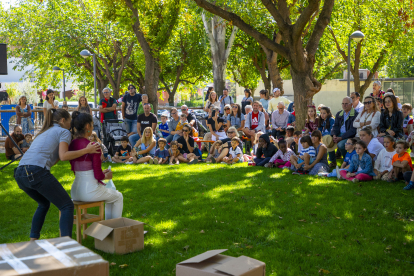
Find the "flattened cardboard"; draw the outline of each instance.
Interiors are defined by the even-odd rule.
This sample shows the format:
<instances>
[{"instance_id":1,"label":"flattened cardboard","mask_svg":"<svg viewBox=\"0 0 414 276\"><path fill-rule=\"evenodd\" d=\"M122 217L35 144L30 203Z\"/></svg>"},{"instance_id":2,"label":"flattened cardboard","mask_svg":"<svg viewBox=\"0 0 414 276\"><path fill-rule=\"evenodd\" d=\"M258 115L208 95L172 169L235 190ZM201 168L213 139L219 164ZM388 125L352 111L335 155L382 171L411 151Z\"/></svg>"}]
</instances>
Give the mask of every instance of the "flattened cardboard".
<instances>
[{"instance_id":1,"label":"flattened cardboard","mask_svg":"<svg viewBox=\"0 0 414 276\"><path fill-rule=\"evenodd\" d=\"M214 268L225 273L235 276L247 275L256 276L260 276L265 275L264 273L265 263L245 256L241 256L236 258ZM245 273L250 272L249 275Z\"/></svg>"},{"instance_id":2,"label":"flattened cardboard","mask_svg":"<svg viewBox=\"0 0 414 276\"><path fill-rule=\"evenodd\" d=\"M110 253L125 254L141 250L144 248L144 224L145 223L125 218L119 218L97 222L96 222L89 227L85 232L86 234L95 238L95 248Z\"/></svg>"},{"instance_id":3,"label":"flattened cardboard","mask_svg":"<svg viewBox=\"0 0 414 276\"><path fill-rule=\"evenodd\" d=\"M241 256L237 258L230 256L222 255L216 252L223 252L227 250L211 250L182 262L176 265L176 276L227 276L265 276L265 263L259 261L245 256Z\"/></svg>"},{"instance_id":4,"label":"flattened cardboard","mask_svg":"<svg viewBox=\"0 0 414 276\"><path fill-rule=\"evenodd\" d=\"M221 249L217 250L213 250L207 251L201 254L189 259L182 262L179 264L192 263L199 263L208 259L219 254L224 252L228 250L229 249Z\"/></svg>"},{"instance_id":5,"label":"flattened cardboard","mask_svg":"<svg viewBox=\"0 0 414 276\"><path fill-rule=\"evenodd\" d=\"M109 275L109 264L101 257L68 237L64 237L53 239L41 240L33 242L25 242L10 244L0 244L0 275L9 276L27 274L39 276L53 276L57 275L62 276L71 276L75 275L79 276L100 275L104 276Z\"/></svg>"}]
</instances>

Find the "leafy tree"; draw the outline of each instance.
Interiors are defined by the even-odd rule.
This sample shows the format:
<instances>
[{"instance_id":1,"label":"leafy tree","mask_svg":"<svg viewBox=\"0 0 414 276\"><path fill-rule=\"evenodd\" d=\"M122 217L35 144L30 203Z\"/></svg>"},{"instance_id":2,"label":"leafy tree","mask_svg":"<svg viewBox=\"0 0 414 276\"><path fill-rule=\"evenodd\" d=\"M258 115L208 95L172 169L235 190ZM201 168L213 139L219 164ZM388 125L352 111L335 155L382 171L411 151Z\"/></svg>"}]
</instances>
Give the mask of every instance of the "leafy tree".
<instances>
[{"instance_id":1,"label":"leafy tree","mask_svg":"<svg viewBox=\"0 0 414 276\"><path fill-rule=\"evenodd\" d=\"M306 107L314 95L321 90L321 84L313 75L313 70L315 62L315 58L320 40L327 25L329 24L334 3L334 0L310 0L307 2L302 2L293 1L292 3L285 0L274 1L270 0L261 0L261 3L253 2L249 0L245 3L238 1L215 1L215 4L205 0L194 0L200 7L227 20L253 38L266 48L287 59L290 64L290 73L292 77L296 110L297 124L298 129L303 127L306 117ZM268 25L276 33L280 32L281 36L281 43L276 42L273 38L260 31L259 28L251 18L250 10L242 11L248 5L256 5L256 9L263 9L266 13L277 25L277 29ZM311 31L308 39L303 40L303 35ZM312 28L308 28L312 24Z\"/></svg>"}]
</instances>

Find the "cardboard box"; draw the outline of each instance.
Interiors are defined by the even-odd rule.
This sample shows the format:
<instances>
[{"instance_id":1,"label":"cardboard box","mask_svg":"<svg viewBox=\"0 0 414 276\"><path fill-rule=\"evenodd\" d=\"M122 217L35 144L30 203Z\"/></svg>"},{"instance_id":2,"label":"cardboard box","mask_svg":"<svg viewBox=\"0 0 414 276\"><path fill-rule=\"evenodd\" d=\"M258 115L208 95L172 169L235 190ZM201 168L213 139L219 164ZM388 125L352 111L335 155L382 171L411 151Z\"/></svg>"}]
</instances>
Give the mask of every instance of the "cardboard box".
<instances>
[{"instance_id":1,"label":"cardboard box","mask_svg":"<svg viewBox=\"0 0 414 276\"><path fill-rule=\"evenodd\" d=\"M109 264L100 256L81 245L68 237L62 237L53 239L39 240L32 242L23 242L11 244L0 244L0 275L4 276L17 275L32 275L53 276L57 275L62 276L83 276L98 275L102 276L109 275Z\"/></svg>"},{"instance_id":2,"label":"cardboard box","mask_svg":"<svg viewBox=\"0 0 414 276\"><path fill-rule=\"evenodd\" d=\"M125 218L116 218L118 219L113 219L95 222L90 226L87 229L84 233L95 238L95 248L110 253L125 254L141 250L144 248L144 224L145 223Z\"/></svg>"},{"instance_id":3,"label":"cardboard box","mask_svg":"<svg viewBox=\"0 0 414 276\"><path fill-rule=\"evenodd\" d=\"M207 276L218 275L222 276L226 275L241 276L265 276L265 270L266 264L260 261L244 256L236 257L221 255L222 252L227 251L227 249L222 249L218 250L211 250L177 264L176 267L176 276Z\"/></svg>"}]
</instances>

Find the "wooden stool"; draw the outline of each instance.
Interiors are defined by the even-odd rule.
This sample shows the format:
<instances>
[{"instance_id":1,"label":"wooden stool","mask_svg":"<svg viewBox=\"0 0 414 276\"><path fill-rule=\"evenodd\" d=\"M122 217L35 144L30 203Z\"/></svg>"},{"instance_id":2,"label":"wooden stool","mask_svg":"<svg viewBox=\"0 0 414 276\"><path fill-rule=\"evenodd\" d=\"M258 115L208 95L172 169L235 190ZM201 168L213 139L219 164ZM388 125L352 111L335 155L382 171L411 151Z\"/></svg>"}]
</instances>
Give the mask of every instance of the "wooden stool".
<instances>
[{"instance_id":1,"label":"wooden stool","mask_svg":"<svg viewBox=\"0 0 414 276\"><path fill-rule=\"evenodd\" d=\"M87 224L89 223L96 222L104 220L104 201L89 202L73 201L75 209L74 222L76 226L76 230L77 242L81 244L82 239L81 236L82 233L81 230L83 224L83 231L87 230ZM92 214L88 214L87 211L88 208L92 208L94 207L99 207L99 215ZM83 239L86 239L86 234L83 233ZM61 216L61 212L59 210L59 221Z\"/></svg>"}]
</instances>

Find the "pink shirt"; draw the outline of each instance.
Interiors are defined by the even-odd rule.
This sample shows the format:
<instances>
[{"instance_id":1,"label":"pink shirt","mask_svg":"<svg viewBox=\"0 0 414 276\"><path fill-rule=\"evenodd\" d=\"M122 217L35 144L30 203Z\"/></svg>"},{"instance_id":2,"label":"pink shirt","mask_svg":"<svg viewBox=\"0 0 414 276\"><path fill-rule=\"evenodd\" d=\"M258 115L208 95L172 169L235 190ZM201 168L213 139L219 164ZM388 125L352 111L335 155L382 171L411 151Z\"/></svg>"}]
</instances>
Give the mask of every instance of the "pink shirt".
<instances>
[{"instance_id":1,"label":"pink shirt","mask_svg":"<svg viewBox=\"0 0 414 276\"><path fill-rule=\"evenodd\" d=\"M105 177L101 167L101 153L97 153L95 154L87 154L77 158L70 161L72 170L76 175L76 171L84 171L93 170L95 179L97 179L101 184L105 184L102 181ZM69 147L69 151L74 151L84 149L91 142L85 138L75 138L71 143Z\"/></svg>"}]
</instances>

